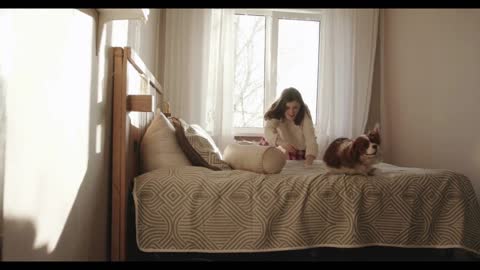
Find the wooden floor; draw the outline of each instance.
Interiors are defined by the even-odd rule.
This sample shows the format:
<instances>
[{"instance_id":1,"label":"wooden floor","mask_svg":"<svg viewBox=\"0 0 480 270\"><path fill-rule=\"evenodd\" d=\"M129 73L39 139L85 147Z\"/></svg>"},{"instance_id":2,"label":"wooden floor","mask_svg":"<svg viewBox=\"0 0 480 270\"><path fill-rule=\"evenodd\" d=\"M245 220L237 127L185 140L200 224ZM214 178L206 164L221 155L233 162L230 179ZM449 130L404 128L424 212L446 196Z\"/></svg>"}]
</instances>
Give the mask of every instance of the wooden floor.
<instances>
[{"instance_id":1,"label":"wooden floor","mask_svg":"<svg viewBox=\"0 0 480 270\"><path fill-rule=\"evenodd\" d=\"M457 249L427 249L405 248L373 247L365 248L341 249L333 248L321 248L293 251L257 253L221 254L191 253L140 253L134 258L130 258L131 260L148 261L206 261L204 262L215 261L309 261L313 262L318 261L475 261L480 262L480 256L469 252Z\"/></svg>"}]
</instances>

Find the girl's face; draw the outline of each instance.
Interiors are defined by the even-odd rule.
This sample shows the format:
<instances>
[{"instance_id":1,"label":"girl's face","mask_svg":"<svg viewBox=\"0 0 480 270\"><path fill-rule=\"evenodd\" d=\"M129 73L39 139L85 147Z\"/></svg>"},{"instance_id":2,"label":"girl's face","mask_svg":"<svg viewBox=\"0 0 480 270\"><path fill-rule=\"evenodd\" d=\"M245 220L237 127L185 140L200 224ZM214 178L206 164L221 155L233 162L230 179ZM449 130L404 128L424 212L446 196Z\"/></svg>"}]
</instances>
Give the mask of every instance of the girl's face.
<instances>
[{"instance_id":1,"label":"girl's face","mask_svg":"<svg viewBox=\"0 0 480 270\"><path fill-rule=\"evenodd\" d=\"M298 101L296 101L286 102L285 118L289 120L294 120L297 114L300 109L300 105Z\"/></svg>"}]
</instances>

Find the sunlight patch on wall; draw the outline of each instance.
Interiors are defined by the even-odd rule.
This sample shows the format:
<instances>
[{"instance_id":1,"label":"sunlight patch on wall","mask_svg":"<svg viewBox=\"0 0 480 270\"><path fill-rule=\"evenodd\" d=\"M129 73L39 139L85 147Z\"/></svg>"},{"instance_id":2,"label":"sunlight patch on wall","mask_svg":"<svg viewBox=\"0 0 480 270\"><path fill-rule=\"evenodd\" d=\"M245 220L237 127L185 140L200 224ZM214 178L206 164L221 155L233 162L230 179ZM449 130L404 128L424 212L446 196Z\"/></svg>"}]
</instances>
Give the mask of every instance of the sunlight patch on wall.
<instances>
[{"instance_id":1,"label":"sunlight patch on wall","mask_svg":"<svg viewBox=\"0 0 480 270\"><path fill-rule=\"evenodd\" d=\"M133 39L135 43L134 42L134 47L136 51L140 52L142 48L141 47L141 25L144 24L142 21L136 20L132 22L134 25L134 31L135 35L134 39Z\"/></svg>"},{"instance_id":2,"label":"sunlight patch on wall","mask_svg":"<svg viewBox=\"0 0 480 270\"><path fill-rule=\"evenodd\" d=\"M112 46L117 47L122 47L127 46L128 40L128 27L129 21L127 20L116 20L112 21Z\"/></svg>"},{"instance_id":3,"label":"sunlight patch on wall","mask_svg":"<svg viewBox=\"0 0 480 270\"><path fill-rule=\"evenodd\" d=\"M91 17L75 10L18 10L12 11L13 22L10 34L1 38L10 45L9 53L15 61L12 67L11 75L7 78L7 131L5 189L5 216L13 218L18 217L31 220L35 226L35 237L32 248L47 247L49 253L54 250L63 231L88 167L89 150L90 100L93 45L92 35L93 21ZM15 235L7 236L9 228L4 228L6 233L5 242L11 246L15 246Z\"/></svg>"},{"instance_id":4,"label":"sunlight patch on wall","mask_svg":"<svg viewBox=\"0 0 480 270\"><path fill-rule=\"evenodd\" d=\"M102 125L100 124L98 124L96 128L96 138L95 142L96 148L95 146L96 152L97 154L102 152L102 143L103 139L102 132Z\"/></svg>"},{"instance_id":5,"label":"sunlight patch on wall","mask_svg":"<svg viewBox=\"0 0 480 270\"><path fill-rule=\"evenodd\" d=\"M14 46L14 44L6 42L0 42L0 76L5 78L9 76L11 72L13 64L13 59L12 54L10 54ZM14 32L12 30L12 19L11 15L6 13L6 11L0 11L0 37L10 37L14 36Z\"/></svg>"},{"instance_id":6,"label":"sunlight patch on wall","mask_svg":"<svg viewBox=\"0 0 480 270\"><path fill-rule=\"evenodd\" d=\"M103 57L105 52L106 34L107 27L102 27L104 33L101 35L102 39L99 43L99 48L98 67L99 67L98 71L97 92L97 103L99 104L103 102L104 89L107 87L107 83L108 77L105 77L105 73L104 66L105 68L106 57Z\"/></svg>"}]
</instances>

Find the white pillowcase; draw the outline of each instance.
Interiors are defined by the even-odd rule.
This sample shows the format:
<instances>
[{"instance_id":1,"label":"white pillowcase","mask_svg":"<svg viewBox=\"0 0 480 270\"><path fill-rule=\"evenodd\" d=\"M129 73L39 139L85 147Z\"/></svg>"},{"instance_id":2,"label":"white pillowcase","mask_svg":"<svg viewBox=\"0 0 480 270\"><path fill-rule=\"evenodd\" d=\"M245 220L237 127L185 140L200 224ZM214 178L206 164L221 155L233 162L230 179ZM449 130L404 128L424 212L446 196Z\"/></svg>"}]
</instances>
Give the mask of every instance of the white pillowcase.
<instances>
[{"instance_id":1,"label":"white pillowcase","mask_svg":"<svg viewBox=\"0 0 480 270\"><path fill-rule=\"evenodd\" d=\"M141 143L140 154L142 165L142 171L146 172L161 168L185 166L190 166L191 164L178 144L175 134L175 129L171 122L167 118L159 109L157 111L150 125L147 129L144 135Z\"/></svg>"},{"instance_id":2,"label":"white pillowcase","mask_svg":"<svg viewBox=\"0 0 480 270\"><path fill-rule=\"evenodd\" d=\"M258 173L271 174L279 173L282 170L286 163L286 155L280 150L272 146L264 146L253 144L251 145L245 144L234 143L229 145L225 148L223 156L224 160L233 168L237 170L245 170Z\"/></svg>"}]
</instances>

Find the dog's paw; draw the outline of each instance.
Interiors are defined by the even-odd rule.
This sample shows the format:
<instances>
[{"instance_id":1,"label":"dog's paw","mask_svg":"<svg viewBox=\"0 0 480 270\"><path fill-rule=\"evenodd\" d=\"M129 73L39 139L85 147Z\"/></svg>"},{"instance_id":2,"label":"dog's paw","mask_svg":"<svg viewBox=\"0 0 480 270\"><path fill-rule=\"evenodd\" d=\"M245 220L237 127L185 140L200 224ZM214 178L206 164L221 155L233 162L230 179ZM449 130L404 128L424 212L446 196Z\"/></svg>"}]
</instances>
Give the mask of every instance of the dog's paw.
<instances>
[{"instance_id":1,"label":"dog's paw","mask_svg":"<svg viewBox=\"0 0 480 270\"><path fill-rule=\"evenodd\" d=\"M368 176L375 176L376 174L376 168L371 168L367 173Z\"/></svg>"}]
</instances>

